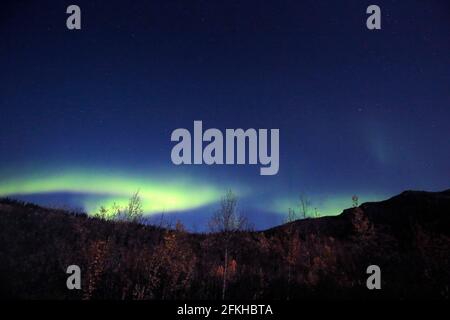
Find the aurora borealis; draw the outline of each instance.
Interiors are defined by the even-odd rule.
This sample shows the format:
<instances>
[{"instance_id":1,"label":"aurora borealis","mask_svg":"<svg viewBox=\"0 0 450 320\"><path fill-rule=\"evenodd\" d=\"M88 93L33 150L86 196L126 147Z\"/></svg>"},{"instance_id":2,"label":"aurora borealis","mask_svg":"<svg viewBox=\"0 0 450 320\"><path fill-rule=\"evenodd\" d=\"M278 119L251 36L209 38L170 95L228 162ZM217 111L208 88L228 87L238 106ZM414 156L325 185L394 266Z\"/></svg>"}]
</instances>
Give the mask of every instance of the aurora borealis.
<instances>
[{"instance_id":1,"label":"aurora borealis","mask_svg":"<svg viewBox=\"0 0 450 320\"><path fill-rule=\"evenodd\" d=\"M239 196L239 206L257 228L272 226L281 222L289 207L296 207L299 193L306 194L321 215L337 214L352 204L350 196L357 194L362 202L384 199L407 189L437 191L449 188L450 130L450 7L446 1L398 3L394 1L377 1L382 11L382 30L371 32L365 28L366 5L351 1L328 3L317 1L225 1L172 1L108 1L77 1L82 11L82 30L68 31L65 26L67 2L44 1L4 1L0 16L0 196L16 197L45 205L67 205L80 207L92 214L101 205L122 204L138 189L147 215L169 213L189 226L204 224L227 189L232 189ZM275 176L260 176L254 166L172 165L170 135L173 129L191 127L194 120L201 120L207 128L280 128L280 170Z\"/></svg>"},{"instance_id":2,"label":"aurora borealis","mask_svg":"<svg viewBox=\"0 0 450 320\"><path fill-rule=\"evenodd\" d=\"M0 195L6 196L11 195L21 195L55 193L61 192L90 195L82 205L88 212L92 213L99 209L99 205L110 206L114 201L118 205L122 206L126 204L129 198L134 192L138 191L142 201L143 209L147 214L194 209L218 200L220 192L213 186L204 185L195 182L195 187L191 187L194 183L181 178L169 184L150 178L138 178L116 175L111 175L78 171L68 171L52 176L42 176L36 175L22 179L17 177L10 181L6 181L0 188Z\"/></svg>"}]
</instances>

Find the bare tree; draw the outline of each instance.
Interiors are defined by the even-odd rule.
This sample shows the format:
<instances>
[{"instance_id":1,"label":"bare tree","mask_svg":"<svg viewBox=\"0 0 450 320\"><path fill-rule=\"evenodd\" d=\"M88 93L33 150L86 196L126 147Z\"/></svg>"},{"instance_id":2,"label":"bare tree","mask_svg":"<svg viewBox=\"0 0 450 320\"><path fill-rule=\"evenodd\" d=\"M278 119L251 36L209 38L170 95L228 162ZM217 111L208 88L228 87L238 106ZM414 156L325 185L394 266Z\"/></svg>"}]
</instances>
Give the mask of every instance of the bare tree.
<instances>
[{"instance_id":1,"label":"bare tree","mask_svg":"<svg viewBox=\"0 0 450 320\"><path fill-rule=\"evenodd\" d=\"M287 224L285 228L285 233L287 240L287 249L285 259L287 267L287 299L290 300L290 292L293 279L295 275L295 267L297 263L298 257L298 253L300 249L300 240L298 232L294 223L293 222L300 219L304 219L310 216L310 212L311 202L304 193L300 193L299 198L299 209L298 214L294 209L290 208L287 215L285 220ZM318 217L317 209L315 208L313 213L315 217Z\"/></svg>"},{"instance_id":2,"label":"bare tree","mask_svg":"<svg viewBox=\"0 0 450 320\"><path fill-rule=\"evenodd\" d=\"M300 212L302 214L302 218L304 219L308 217L311 203L310 201L305 194L300 194L299 198L299 202Z\"/></svg>"},{"instance_id":3,"label":"bare tree","mask_svg":"<svg viewBox=\"0 0 450 320\"><path fill-rule=\"evenodd\" d=\"M357 195L353 195L352 198L352 207L354 208L358 207L358 203L359 199Z\"/></svg>"},{"instance_id":4,"label":"bare tree","mask_svg":"<svg viewBox=\"0 0 450 320\"><path fill-rule=\"evenodd\" d=\"M101 206L99 210L93 214L93 217L100 219L107 220L109 219L109 209L103 206Z\"/></svg>"},{"instance_id":5,"label":"bare tree","mask_svg":"<svg viewBox=\"0 0 450 320\"><path fill-rule=\"evenodd\" d=\"M294 209L290 208L288 209L288 213L285 219L285 223L290 223L295 221L298 220L298 216Z\"/></svg>"},{"instance_id":6,"label":"bare tree","mask_svg":"<svg viewBox=\"0 0 450 320\"><path fill-rule=\"evenodd\" d=\"M222 299L225 299L227 284L227 276L229 256L230 241L233 234L246 228L247 224L247 219L238 212L237 207L237 196L229 189L222 199L220 204L220 208L213 216L209 224L210 229L212 232L221 233L221 237L224 254L223 279L222 288Z\"/></svg>"},{"instance_id":7,"label":"bare tree","mask_svg":"<svg viewBox=\"0 0 450 320\"><path fill-rule=\"evenodd\" d=\"M142 222L143 216L143 212L142 203L141 199L139 195L139 189L131 196L128 203L126 207L121 207L115 203L108 209L102 205L99 210L93 215L94 217L106 220L122 220L139 223Z\"/></svg>"},{"instance_id":8,"label":"bare tree","mask_svg":"<svg viewBox=\"0 0 450 320\"><path fill-rule=\"evenodd\" d=\"M319 218L321 216L320 213L319 213L317 208L315 206L314 211L314 218Z\"/></svg>"},{"instance_id":9,"label":"bare tree","mask_svg":"<svg viewBox=\"0 0 450 320\"><path fill-rule=\"evenodd\" d=\"M139 195L139 190L132 195L133 196L129 199L128 206L126 209L126 218L128 221L137 222L141 222L143 217L143 212L142 203L141 199Z\"/></svg>"}]
</instances>

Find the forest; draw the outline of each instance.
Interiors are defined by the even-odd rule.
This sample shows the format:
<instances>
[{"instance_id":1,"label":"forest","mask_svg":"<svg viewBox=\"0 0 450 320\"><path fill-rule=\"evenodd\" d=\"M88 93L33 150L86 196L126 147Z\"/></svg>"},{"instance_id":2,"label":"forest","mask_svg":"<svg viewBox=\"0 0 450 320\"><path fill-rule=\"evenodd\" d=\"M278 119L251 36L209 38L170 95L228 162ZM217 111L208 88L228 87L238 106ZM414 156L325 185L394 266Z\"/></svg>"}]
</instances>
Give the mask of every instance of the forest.
<instances>
[{"instance_id":1,"label":"forest","mask_svg":"<svg viewBox=\"0 0 450 320\"><path fill-rule=\"evenodd\" d=\"M385 201L362 204L345 210L338 216L287 220L286 224L265 231L253 231L246 227L246 220L235 211L237 199L231 192L225 195L211 221L211 232L189 233L181 223L152 225L144 223L139 215L139 201L135 197L133 206L125 210L132 210L137 216L121 211L122 218L94 217L82 213L40 207L33 204L7 199L0 200L0 297L9 299L118 300L228 300L237 299L258 300L267 299L284 300L326 298L333 299L412 299L416 298L449 299L450 267L449 255L450 249L450 190L442 192L425 192L407 191ZM379 265L383 282L381 290L368 290L366 286L366 270L369 265ZM78 265L81 270L81 290L68 290L66 286L68 265Z\"/></svg>"}]
</instances>

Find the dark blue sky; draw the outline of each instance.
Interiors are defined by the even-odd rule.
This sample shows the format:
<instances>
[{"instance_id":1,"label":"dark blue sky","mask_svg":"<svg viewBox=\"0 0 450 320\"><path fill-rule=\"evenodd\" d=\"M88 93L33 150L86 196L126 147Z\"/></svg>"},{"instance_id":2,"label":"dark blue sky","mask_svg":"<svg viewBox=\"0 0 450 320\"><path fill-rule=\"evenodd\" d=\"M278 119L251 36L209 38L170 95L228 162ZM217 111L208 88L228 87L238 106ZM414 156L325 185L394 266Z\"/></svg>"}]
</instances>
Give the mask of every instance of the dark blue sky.
<instances>
[{"instance_id":1,"label":"dark blue sky","mask_svg":"<svg viewBox=\"0 0 450 320\"><path fill-rule=\"evenodd\" d=\"M257 228L278 223L288 207L295 206L298 193L305 193L322 214L336 214L351 204L351 195L358 194L363 201L383 199L406 189L442 190L450 186L450 5L448 1L139 1L92 1L3 1L0 12L0 194L26 197L42 204L57 202L93 210L100 202L123 196L135 187L143 188L145 200L156 204L151 213L167 210L190 225L202 224L213 211L218 196L230 187L240 196L241 210L250 215ZM193 120L202 120L206 128L280 128L280 170L277 176L259 176L259 166L174 166L170 159L170 133L177 128L184 127L192 130ZM66 30L66 7L71 4L80 5L82 12L82 31ZM366 28L366 7L371 4L380 5L382 14L382 30L370 31ZM176 198L177 206L165 207L166 195ZM188 200L196 198L191 206Z\"/></svg>"}]
</instances>

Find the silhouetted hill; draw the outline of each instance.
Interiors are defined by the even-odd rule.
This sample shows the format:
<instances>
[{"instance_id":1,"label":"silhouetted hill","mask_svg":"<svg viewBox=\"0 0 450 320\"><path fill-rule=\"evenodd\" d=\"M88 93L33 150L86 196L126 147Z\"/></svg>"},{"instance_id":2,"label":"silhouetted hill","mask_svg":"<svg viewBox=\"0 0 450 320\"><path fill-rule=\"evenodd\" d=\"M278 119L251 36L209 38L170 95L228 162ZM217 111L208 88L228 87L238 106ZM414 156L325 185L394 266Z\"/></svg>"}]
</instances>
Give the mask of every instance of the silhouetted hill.
<instances>
[{"instance_id":1,"label":"silhouetted hill","mask_svg":"<svg viewBox=\"0 0 450 320\"><path fill-rule=\"evenodd\" d=\"M359 207L371 222L379 227L384 226L389 229L389 232L401 237L404 232L409 230L410 223L418 223L431 229L448 235L450 231L450 189L440 192L406 191L385 201L363 203ZM355 208L350 208L343 211L340 215L313 219L298 220L291 223L303 233L313 231L332 236L345 237L350 236L353 226L352 219ZM288 224L269 229L267 232L277 232L286 228Z\"/></svg>"},{"instance_id":2,"label":"silhouetted hill","mask_svg":"<svg viewBox=\"0 0 450 320\"><path fill-rule=\"evenodd\" d=\"M4 298L67 299L220 299L223 291L223 278L226 273L226 298L256 299L337 298L429 298L448 299L450 278L450 190L442 192L427 192L407 191L385 201L368 203L346 210L339 216L300 220L261 232L237 232L228 237L223 234L192 234L185 231L179 224L172 230L159 227L122 222L107 221L91 218L85 215L8 200L0 200L0 296ZM74 264L80 266L82 273L82 290L67 290L66 285L66 267ZM366 286L366 268L373 264L380 266L382 277L382 290L368 290ZM227 264L224 263L224 249L227 248Z\"/></svg>"}]
</instances>

